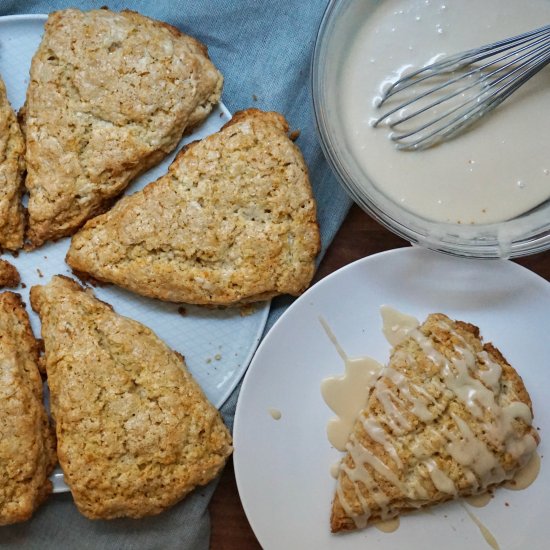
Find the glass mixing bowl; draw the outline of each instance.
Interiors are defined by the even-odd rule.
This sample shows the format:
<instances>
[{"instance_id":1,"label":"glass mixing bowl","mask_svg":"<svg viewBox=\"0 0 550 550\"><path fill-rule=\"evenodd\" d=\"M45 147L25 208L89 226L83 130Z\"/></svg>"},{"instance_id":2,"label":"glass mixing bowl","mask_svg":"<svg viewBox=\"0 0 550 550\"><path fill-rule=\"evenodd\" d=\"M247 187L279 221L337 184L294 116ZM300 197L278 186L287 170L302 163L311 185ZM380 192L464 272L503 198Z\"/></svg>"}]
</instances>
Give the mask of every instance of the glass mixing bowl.
<instances>
[{"instance_id":1,"label":"glass mixing bowl","mask_svg":"<svg viewBox=\"0 0 550 550\"><path fill-rule=\"evenodd\" d=\"M346 142L341 113L339 88L340 72L354 35L380 2L376 0L331 0L327 8L317 35L312 64L312 95L317 126L323 151L337 178L357 204L384 226L408 241L431 249L459 256L482 258L513 258L541 252L550 248L550 200L513 219L498 223L467 225L431 221L407 210L380 191L361 169Z\"/></svg>"}]
</instances>

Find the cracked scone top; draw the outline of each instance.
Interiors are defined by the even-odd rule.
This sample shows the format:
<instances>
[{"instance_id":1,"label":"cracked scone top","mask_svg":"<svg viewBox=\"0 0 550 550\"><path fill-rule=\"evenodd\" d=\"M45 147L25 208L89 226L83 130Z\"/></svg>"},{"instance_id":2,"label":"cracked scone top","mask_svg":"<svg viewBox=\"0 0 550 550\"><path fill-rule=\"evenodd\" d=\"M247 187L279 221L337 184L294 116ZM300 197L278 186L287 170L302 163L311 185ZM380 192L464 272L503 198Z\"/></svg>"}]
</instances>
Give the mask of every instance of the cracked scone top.
<instances>
[{"instance_id":1,"label":"cracked scone top","mask_svg":"<svg viewBox=\"0 0 550 550\"><path fill-rule=\"evenodd\" d=\"M422 325L402 331L392 351L388 366L382 369L371 390L366 406L359 414L346 444L347 451L340 465L331 517L332 532L358 529L377 521L392 518L403 512L429 506L455 498L483 493L511 479L531 458L540 439L532 424L531 401L520 377L495 347L488 343L483 344L477 327L460 321L453 321L443 314L431 314Z\"/></svg>"},{"instance_id":2,"label":"cracked scone top","mask_svg":"<svg viewBox=\"0 0 550 550\"><path fill-rule=\"evenodd\" d=\"M66 262L77 272L86 273L97 279L117 284L140 294L169 301L200 304L229 305L267 299L279 294L298 294L306 288L314 274L314 262L320 242L314 201L306 165L298 148L287 136L288 124L281 114L250 109L238 113L218 132L187 147L177 155L167 174L135 194L123 198L112 210L90 221L73 238Z\"/></svg>"},{"instance_id":3,"label":"cracked scone top","mask_svg":"<svg viewBox=\"0 0 550 550\"><path fill-rule=\"evenodd\" d=\"M27 186L29 193L29 225L28 238L32 247L72 233L90 217L104 211L137 175L159 162L176 146L183 133L204 119L219 100L223 78L208 58L206 47L173 27L130 11L114 12L104 9L83 12L75 9L67 9L49 14L41 43L32 60L29 84L23 114L26 138Z\"/></svg>"},{"instance_id":4,"label":"cracked scone top","mask_svg":"<svg viewBox=\"0 0 550 550\"><path fill-rule=\"evenodd\" d=\"M38 369L39 347L32 333L27 313L19 295L9 292L0 293L0 526L23 521L29 519L34 511L53 489L48 477L56 463L55 440L42 400L42 380Z\"/></svg>"},{"instance_id":5,"label":"cracked scone top","mask_svg":"<svg viewBox=\"0 0 550 550\"><path fill-rule=\"evenodd\" d=\"M158 513L177 502L197 486L206 484L219 474L232 450L230 436L217 410L208 401L187 370L182 356L169 349L150 329L135 321L116 314L109 305L97 300L91 291L86 291L71 279L56 275L49 284L31 288L31 304L41 319L52 414L55 420L58 443L58 458L78 510L89 518L141 517Z\"/></svg>"},{"instance_id":6,"label":"cracked scone top","mask_svg":"<svg viewBox=\"0 0 550 550\"><path fill-rule=\"evenodd\" d=\"M0 249L16 250L22 247L24 239L25 219L24 211L21 201L23 190L24 157L25 147L23 136L13 110L8 100L5 85L0 77Z\"/></svg>"}]
</instances>

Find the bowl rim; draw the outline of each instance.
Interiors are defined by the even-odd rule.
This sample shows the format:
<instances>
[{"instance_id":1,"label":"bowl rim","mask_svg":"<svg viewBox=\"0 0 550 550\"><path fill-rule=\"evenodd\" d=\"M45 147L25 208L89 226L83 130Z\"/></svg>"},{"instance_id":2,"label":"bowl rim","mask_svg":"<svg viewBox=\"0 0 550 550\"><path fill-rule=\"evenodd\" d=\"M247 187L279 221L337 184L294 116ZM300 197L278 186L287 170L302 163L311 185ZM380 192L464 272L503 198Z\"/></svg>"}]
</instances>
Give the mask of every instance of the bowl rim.
<instances>
[{"instance_id":1,"label":"bowl rim","mask_svg":"<svg viewBox=\"0 0 550 550\"><path fill-rule=\"evenodd\" d=\"M509 238L509 235L518 233L518 228L527 215L531 215L532 211L523 214L513 219L497 223L468 225L432 221L404 209L376 188L372 181L367 178L377 197L389 209L384 209L378 202L360 191L349 171L340 157L328 126L326 109L324 109L324 71L323 56L330 38L330 32L338 18L355 0L329 0L318 27L311 59L310 76L311 98L316 129L322 151L330 167L338 182L351 197L364 211L389 230L408 241L426 248L456 256L462 256L474 258L513 258L534 254L550 249L550 217L541 215L543 223L516 238ZM395 210L406 215L412 223L406 224L395 216ZM474 233L478 234L478 238L471 238Z\"/></svg>"}]
</instances>

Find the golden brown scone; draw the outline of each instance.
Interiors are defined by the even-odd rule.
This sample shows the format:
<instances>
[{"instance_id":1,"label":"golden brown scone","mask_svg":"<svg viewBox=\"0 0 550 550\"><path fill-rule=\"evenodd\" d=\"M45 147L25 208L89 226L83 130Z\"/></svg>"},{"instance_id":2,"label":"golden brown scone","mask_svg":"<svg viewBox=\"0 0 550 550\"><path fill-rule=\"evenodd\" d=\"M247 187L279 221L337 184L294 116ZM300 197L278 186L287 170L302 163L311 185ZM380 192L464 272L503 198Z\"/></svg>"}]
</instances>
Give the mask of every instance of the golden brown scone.
<instances>
[{"instance_id":1,"label":"golden brown scone","mask_svg":"<svg viewBox=\"0 0 550 550\"><path fill-rule=\"evenodd\" d=\"M23 175L25 168L24 158L25 148L23 136L14 112L9 103L4 82L0 77L0 249L16 250L22 247L24 239L25 219L24 209L21 202L23 190Z\"/></svg>"},{"instance_id":2,"label":"golden brown scone","mask_svg":"<svg viewBox=\"0 0 550 550\"><path fill-rule=\"evenodd\" d=\"M0 293L0 526L27 520L53 489L48 477L56 463L55 440L42 400L42 381L38 370L39 348L32 332L28 317L19 295L9 292Z\"/></svg>"},{"instance_id":3,"label":"golden brown scone","mask_svg":"<svg viewBox=\"0 0 550 550\"><path fill-rule=\"evenodd\" d=\"M29 192L29 238L31 248L72 233L89 218L105 210L137 175L159 162L177 145L183 133L203 120L220 99L223 78L209 60L205 46L171 26L130 11L114 12L104 9L83 12L75 9L67 9L49 14L42 41L32 60L29 86L23 111L27 148L27 188Z\"/></svg>"},{"instance_id":4,"label":"golden brown scone","mask_svg":"<svg viewBox=\"0 0 550 550\"><path fill-rule=\"evenodd\" d=\"M17 287L20 282L20 276L16 268L11 264L5 260L0 259L0 288L4 287L13 288Z\"/></svg>"},{"instance_id":5,"label":"golden brown scone","mask_svg":"<svg viewBox=\"0 0 550 550\"><path fill-rule=\"evenodd\" d=\"M230 436L218 412L208 401L187 370L182 356L172 351L149 329L137 322L116 314L109 305L97 300L91 291L86 291L71 279L56 275L47 286L36 286L31 289L31 304L41 319L52 414L56 422L59 461L78 509L89 518L140 517L159 513L180 500L198 485L204 485L219 474L232 450Z\"/></svg>"},{"instance_id":6,"label":"golden brown scone","mask_svg":"<svg viewBox=\"0 0 550 550\"><path fill-rule=\"evenodd\" d=\"M452 320L442 314L431 314L419 328L412 330L404 341L393 348L389 363L373 387L366 407L361 411L348 440L347 452L341 463L331 515L331 530L335 532L361 528L379 520L392 518L403 512L440 503L449 499L484 493L510 479L531 457L539 441L538 434L532 426L531 402L521 378L493 345L482 343L477 326Z\"/></svg>"},{"instance_id":7,"label":"golden brown scone","mask_svg":"<svg viewBox=\"0 0 550 550\"><path fill-rule=\"evenodd\" d=\"M315 205L306 165L298 148L287 136L288 124L281 114L251 109L237 113L219 132L189 146L176 157L167 174L141 191L120 201L111 211L90 221L73 239L66 260L76 273L86 273L101 281L111 282L143 295L175 302L217 305L232 305L268 299L279 294L300 294L309 284L314 272L314 263L320 244Z\"/></svg>"}]
</instances>

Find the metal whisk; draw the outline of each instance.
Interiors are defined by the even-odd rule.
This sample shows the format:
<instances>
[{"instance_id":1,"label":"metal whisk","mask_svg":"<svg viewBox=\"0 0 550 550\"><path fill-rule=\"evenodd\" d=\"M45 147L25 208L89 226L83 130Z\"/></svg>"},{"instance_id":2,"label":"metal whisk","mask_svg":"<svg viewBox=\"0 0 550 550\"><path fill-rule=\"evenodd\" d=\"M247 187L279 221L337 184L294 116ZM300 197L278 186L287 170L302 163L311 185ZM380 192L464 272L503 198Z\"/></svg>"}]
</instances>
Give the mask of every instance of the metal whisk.
<instances>
[{"instance_id":1,"label":"metal whisk","mask_svg":"<svg viewBox=\"0 0 550 550\"><path fill-rule=\"evenodd\" d=\"M390 136L399 149L408 150L425 149L460 132L500 104L550 62L550 24L538 29L490 44L446 57L405 76L394 83L386 90L378 105L379 108L388 103L389 110L373 123L375 127L384 122L393 130ZM389 102L402 101L399 105L389 107Z\"/></svg>"}]
</instances>

